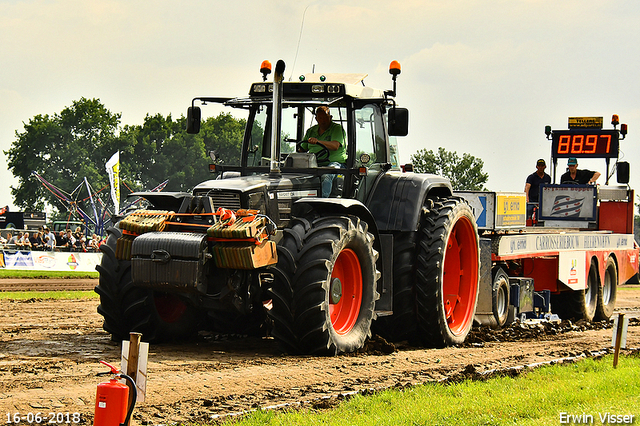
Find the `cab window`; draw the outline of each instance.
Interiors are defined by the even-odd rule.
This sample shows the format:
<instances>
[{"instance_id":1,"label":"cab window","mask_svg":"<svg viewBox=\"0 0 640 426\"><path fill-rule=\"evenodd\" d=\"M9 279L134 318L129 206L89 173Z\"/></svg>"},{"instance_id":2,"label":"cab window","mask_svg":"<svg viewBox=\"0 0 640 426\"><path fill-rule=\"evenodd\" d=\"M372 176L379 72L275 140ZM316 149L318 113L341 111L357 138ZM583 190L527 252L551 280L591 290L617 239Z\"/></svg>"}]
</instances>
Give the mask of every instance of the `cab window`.
<instances>
[{"instance_id":1,"label":"cab window","mask_svg":"<svg viewBox=\"0 0 640 426\"><path fill-rule=\"evenodd\" d=\"M385 140L385 135L382 117L379 107L373 104L367 104L355 111L356 157L354 167L366 166L370 166L375 163L387 163L387 152ZM361 154L367 154L371 160L367 163L362 165L361 160Z\"/></svg>"}]
</instances>

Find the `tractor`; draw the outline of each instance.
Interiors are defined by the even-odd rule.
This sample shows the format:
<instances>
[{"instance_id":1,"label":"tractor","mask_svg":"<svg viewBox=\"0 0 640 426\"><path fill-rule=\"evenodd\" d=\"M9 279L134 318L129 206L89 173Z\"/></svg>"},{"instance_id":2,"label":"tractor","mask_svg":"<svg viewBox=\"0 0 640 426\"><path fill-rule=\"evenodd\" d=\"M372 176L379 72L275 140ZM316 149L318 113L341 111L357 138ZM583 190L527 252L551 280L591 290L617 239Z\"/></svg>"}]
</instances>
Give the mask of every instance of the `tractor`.
<instances>
[{"instance_id":1,"label":"tractor","mask_svg":"<svg viewBox=\"0 0 640 426\"><path fill-rule=\"evenodd\" d=\"M364 85L365 74L304 74L296 81L284 82L284 61L277 61L272 81L267 81L272 68L267 60L261 65L262 80L251 85L248 97L195 97L187 111L187 133L199 133L202 105L212 103L244 111L248 116L238 164L220 163L212 151L211 179L196 185L191 192L139 192L131 195L145 199L147 207L127 212L107 232L96 292L101 296L98 311L104 318L104 328L115 340L125 338L133 331L142 333L143 340L158 342L183 338L205 329L244 334L270 333L288 354L333 355L358 351L373 332L391 341L406 340L438 348L463 343L473 323L479 288L479 239L474 214L464 198L454 196L449 180L435 175L403 172L397 159L397 138L408 135L408 110L396 105L396 80L401 71L399 62L391 62L392 90L375 89ZM338 167L327 162L332 152L320 140L316 151L304 152L306 130L313 125L317 107L327 107L333 122L342 128L346 161ZM322 185L329 180L331 193L323 194Z\"/></svg>"}]
</instances>

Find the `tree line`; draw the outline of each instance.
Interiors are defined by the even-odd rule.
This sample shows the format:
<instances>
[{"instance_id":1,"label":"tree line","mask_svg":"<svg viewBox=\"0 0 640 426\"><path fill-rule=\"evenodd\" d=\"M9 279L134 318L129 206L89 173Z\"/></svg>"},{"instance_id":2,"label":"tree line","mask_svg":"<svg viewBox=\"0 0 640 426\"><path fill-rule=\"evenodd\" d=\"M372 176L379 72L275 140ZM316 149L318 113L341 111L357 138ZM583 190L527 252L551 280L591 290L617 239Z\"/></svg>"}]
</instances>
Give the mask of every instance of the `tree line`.
<instances>
[{"instance_id":1,"label":"tree line","mask_svg":"<svg viewBox=\"0 0 640 426\"><path fill-rule=\"evenodd\" d=\"M224 113L203 120L200 133L196 135L186 134L186 120L184 115L177 119L159 114L146 116L142 125L121 125L121 114L111 112L97 99L82 98L58 113L51 115L37 115L24 124L24 131L15 133L16 139L6 152L9 169L18 180L18 185L10 187L15 205L26 211L41 211L47 203L60 212L66 212L68 207L54 194L47 190L33 173L37 173L53 185L67 192L71 192L86 179L96 191L107 188L102 192L109 195L109 182L105 167L107 161L115 152L120 151L121 200L130 191L149 190L168 179L166 191L188 191L198 183L211 178L208 169L209 162L208 149L216 147L218 156L223 161L239 158L245 121Z\"/></svg>"},{"instance_id":2,"label":"tree line","mask_svg":"<svg viewBox=\"0 0 640 426\"><path fill-rule=\"evenodd\" d=\"M51 115L37 115L24 124L24 131L15 133L16 138L9 149L3 152L7 155L9 169L18 180L18 185L10 187L15 205L26 211L41 211L46 204L53 206L60 218L68 213L69 206L61 201L58 196L46 189L33 172L38 174L51 184L69 193L86 179L108 205L109 181L104 165L116 151L120 151L121 200L130 191L149 190L168 179L166 191L188 191L197 184L210 178L208 151L216 149L217 161L224 163L235 163L239 157L246 120L224 113L203 120L199 134L186 134L186 117L175 118L159 114L146 116L142 125L121 125L121 114L111 112L97 99L82 98L58 113ZM466 153L461 158L454 152L439 148L438 152L422 149L410 157L415 171L441 175L450 179L454 189L469 190L482 190L489 176L482 171L483 161ZM78 201L78 206L88 212L86 192Z\"/></svg>"}]
</instances>

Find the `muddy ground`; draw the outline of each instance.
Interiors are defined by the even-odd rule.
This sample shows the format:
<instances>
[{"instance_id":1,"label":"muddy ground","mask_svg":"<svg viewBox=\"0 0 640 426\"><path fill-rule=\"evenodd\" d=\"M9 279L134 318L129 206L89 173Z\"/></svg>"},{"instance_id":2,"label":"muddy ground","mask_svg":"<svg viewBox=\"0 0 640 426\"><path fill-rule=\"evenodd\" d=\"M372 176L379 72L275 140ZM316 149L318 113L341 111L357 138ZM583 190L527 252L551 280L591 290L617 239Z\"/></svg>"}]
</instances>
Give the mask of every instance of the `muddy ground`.
<instances>
[{"instance_id":1,"label":"muddy ground","mask_svg":"<svg viewBox=\"0 0 640 426\"><path fill-rule=\"evenodd\" d=\"M197 340L178 345L154 345L150 346L147 398L135 408L134 424L161 424L185 421L208 421L214 416L262 407L287 405L311 407L327 407L338 402L341 394L412 385L424 382L477 375L496 369L504 369L608 350L611 345L611 325L606 323L592 325L564 322L555 326L519 325L498 333L475 329L464 346L444 349L423 349L401 344L392 347L379 339L372 342L365 353L326 358L282 354L273 340L201 334ZM0 414L4 423L8 413L78 413L82 423L92 424L97 384L108 380L95 374L105 370L98 360L119 364L120 348L102 328L102 318L96 311L98 300L58 301L48 300L0 301ZM627 286L618 292L617 310L627 312L632 317L640 317L640 286ZM640 323L634 318L629 331L627 347L640 348ZM24 285L43 289L43 285L23 281ZM90 280L85 286L93 287Z\"/></svg>"}]
</instances>

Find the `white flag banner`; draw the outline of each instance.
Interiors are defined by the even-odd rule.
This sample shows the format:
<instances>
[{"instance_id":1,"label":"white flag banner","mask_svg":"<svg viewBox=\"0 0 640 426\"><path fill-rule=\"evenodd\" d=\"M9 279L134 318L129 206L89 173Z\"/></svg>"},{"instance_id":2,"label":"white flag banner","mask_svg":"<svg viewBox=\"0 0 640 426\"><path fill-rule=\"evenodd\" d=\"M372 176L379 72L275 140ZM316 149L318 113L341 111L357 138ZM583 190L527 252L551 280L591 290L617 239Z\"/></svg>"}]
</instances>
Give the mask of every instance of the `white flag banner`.
<instances>
[{"instance_id":1,"label":"white flag banner","mask_svg":"<svg viewBox=\"0 0 640 426\"><path fill-rule=\"evenodd\" d=\"M115 209L115 214L119 214L120 195L119 172L119 150L106 162L106 170L107 170L111 186L111 193L112 199L114 203Z\"/></svg>"}]
</instances>

